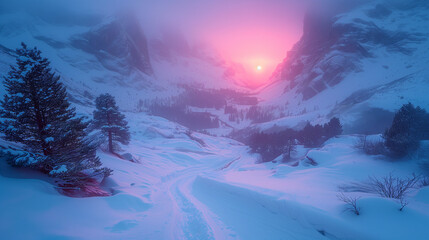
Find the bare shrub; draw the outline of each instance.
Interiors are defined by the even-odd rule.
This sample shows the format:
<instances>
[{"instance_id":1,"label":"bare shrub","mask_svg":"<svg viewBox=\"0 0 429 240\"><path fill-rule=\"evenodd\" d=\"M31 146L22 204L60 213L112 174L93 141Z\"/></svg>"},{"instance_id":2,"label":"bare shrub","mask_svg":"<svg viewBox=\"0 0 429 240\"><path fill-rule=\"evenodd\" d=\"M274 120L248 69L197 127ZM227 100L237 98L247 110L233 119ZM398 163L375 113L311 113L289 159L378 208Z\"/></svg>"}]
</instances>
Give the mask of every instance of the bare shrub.
<instances>
[{"instance_id":1,"label":"bare shrub","mask_svg":"<svg viewBox=\"0 0 429 240\"><path fill-rule=\"evenodd\" d=\"M372 189L381 196L387 198L401 199L404 198L408 191L416 185L419 181L419 177L414 174L410 177L402 178L394 177L391 173L387 176L379 178L375 177L369 177L369 184Z\"/></svg>"},{"instance_id":2,"label":"bare shrub","mask_svg":"<svg viewBox=\"0 0 429 240\"><path fill-rule=\"evenodd\" d=\"M424 177L422 178L421 179L419 185L420 187L424 187L429 186L429 177Z\"/></svg>"},{"instance_id":3,"label":"bare shrub","mask_svg":"<svg viewBox=\"0 0 429 240\"><path fill-rule=\"evenodd\" d=\"M419 176L413 174L412 176L403 178L393 176L390 172L389 176L379 177L370 176L368 181L362 183L356 182L347 185L343 185L339 187L341 191L354 192L361 192L377 194L384 198L388 198L397 199L401 205L400 211L402 211L404 207L408 205L406 198L407 193L413 188L422 186L423 182L425 184L429 183L429 179L425 181L421 181Z\"/></svg>"},{"instance_id":4,"label":"bare shrub","mask_svg":"<svg viewBox=\"0 0 429 240\"><path fill-rule=\"evenodd\" d=\"M400 211L402 211L405 207L406 206L407 206L409 202L404 198L401 198L399 201L399 202L401 206L399 210Z\"/></svg>"},{"instance_id":5,"label":"bare shrub","mask_svg":"<svg viewBox=\"0 0 429 240\"><path fill-rule=\"evenodd\" d=\"M387 152L384 141L380 139L378 140L373 140L367 139L367 135L360 137L357 143L356 144L356 148L361 149L362 149L365 154L370 155L385 155L388 153Z\"/></svg>"},{"instance_id":6,"label":"bare shrub","mask_svg":"<svg viewBox=\"0 0 429 240\"><path fill-rule=\"evenodd\" d=\"M357 200L361 197L354 197L345 195L344 192L340 192L337 196L337 198L345 203L346 203L346 210L351 212L357 215L360 215L360 209L357 205Z\"/></svg>"},{"instance_id":7,"label":"bare shrub","mask_svg":"<svg viewBox=\"0 0 429 240\"><path fill-rule=\"evenodd\" d=\"M407 192L418 184L420 179L417 175L413 174L411 177L407 177L403 178L393 176L390 172L389 176L379 177L370 176L367 182L355 182L348 184L343 185L339 187L341 191L350 192L359 192L372 193L380 195L381 197L399 199L406 195Z\"/></svg>"},{"instance_id":8,"label":"bare shrub","mask_svg":"<svg viewBox=\"0 0 429 240\"><path fill-rule=\"evenodd\" d=\"M383 141L370 141L368 142L367 143L365 149L364 147L364 152L369 155L386 155L387 152Z\"/></svg>"},{"instance_id":9,"label":"bare shrub","mask_svg":"<svg viewBox=\"0 0 429 240\"><path fill-rule=\"evenodd\" d=\"M359 136L359 137L355 144L355 148L360 149L364 150L363 149L365 148L367 141L367 135L361 135L363 136Z\"/></svg>"}]
</instances>

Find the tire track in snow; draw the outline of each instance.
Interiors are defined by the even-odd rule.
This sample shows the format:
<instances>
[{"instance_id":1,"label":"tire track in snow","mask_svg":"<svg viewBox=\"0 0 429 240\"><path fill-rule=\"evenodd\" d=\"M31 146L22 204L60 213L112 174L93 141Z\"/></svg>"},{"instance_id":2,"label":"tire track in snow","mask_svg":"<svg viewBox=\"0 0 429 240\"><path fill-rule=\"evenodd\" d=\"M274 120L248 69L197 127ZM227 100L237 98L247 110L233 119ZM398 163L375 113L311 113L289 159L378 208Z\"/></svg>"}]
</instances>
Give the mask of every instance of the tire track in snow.
<instances>
[{"instance_id":1,"label":"tire track in snow","mask_svg":"<svg viewBox=\"0 0 429 240\"><path fill-rule=\"evenodd\" d=\"M211 228L209 227L207 222L203 217L201 212L182 194L177 186L175 188L175 195L177 203L180 208L183 215L182 229L184 237L189 240L196 239L196 240L203 239L214 239L213 232Z\"/></svg>"},{"instance_id":2,"label":"tire track in snow","mask_svg":"<svg viewBox=\"0 0 429 240\"><path fill-rule=\"evenodd\" d=\"M190 178L184 179L178 182L176 184L178 197L182 197L181 198L189 209L192 209L191 214L197 215L200 220L199 225L203 222L205 226L207 226L210 233L210 237L206 238L195 238L198 239L238 239L236 233L231 230L231 228L226 226L221 220L219 216L215 215L206 205L202 203L193 195L192 190L193 185L195 180L200 172ZM193 231L185 227L185 233L189 230Z\"/></svg>"},{"instance_id":3,"label":"tire track in snow","mask_svg":"<svg viewBox=\"0 0 429 240\"><path fill-rule=\"evenodd\" d=\"M207 172L212 172L219 168L219 165L224 165L228 160L220 162L216 160L214 166L203 164L183 169L172 173L166 176L162 177L158 185L157 194L154 195L154 202L163 201L162 206L169 204L171 208L169 213L165 212L163 218L169 218L165 224L168 225L171 239L177 239L179 235L181 239L221 239L236 238L234 233L222 223L218 217L213 213L209 211L205 205L196 202L197 200L192 195L190 190L195 179L199 174Z\"/></svg>"}]
</instances>

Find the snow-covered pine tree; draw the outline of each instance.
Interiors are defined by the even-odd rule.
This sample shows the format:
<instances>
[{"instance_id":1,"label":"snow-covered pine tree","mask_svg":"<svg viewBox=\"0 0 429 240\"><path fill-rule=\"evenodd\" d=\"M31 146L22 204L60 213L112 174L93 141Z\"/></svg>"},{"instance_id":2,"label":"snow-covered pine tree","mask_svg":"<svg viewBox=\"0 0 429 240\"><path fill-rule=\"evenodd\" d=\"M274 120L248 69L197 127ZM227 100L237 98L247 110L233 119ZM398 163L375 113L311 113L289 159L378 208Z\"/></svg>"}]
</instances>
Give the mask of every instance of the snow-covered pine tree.
<instances>
[{"instance_id":1,"label":"snow-covered pine tree","mask_svg":"<svg viewBox=\"0 0 429 240\"><path fill-rule=\"evenodd\" d=\"M396 113L393 120L392 124L390 128L386 130L383 136L385 140L385 144L392 154L397 157L402 157L415 150L419 147L419 141L424 139L424 129L426 125L425 121L427 118L427 114L425 110L419 107L414 107L414 105L410 103L403 105Z\"/></svg>"},{"instance_id":2,"label":"snow-covered pine tree","mask_svg":"<svg viewBox=\"0 0 429 240\"><path fill-rule=\"evenodd\" d=\"M129 127L127 126L127 122L124 115L120 112L118 107L113 96L107 93L103 94L96 98L96 109L93 114L94 118L93 123L95 128L101 129L104 134L108 137L108 147L110 152L114 154L114 142L119 142L125 145L129 143L130 139Z\"/></svg>"},{"instance_id":3,"label":"snow-covered pine tree","mask_svg":"<svg viewBox=\"0 0 429 240\"><path fill-rule=\"evenodd\" d=\"M342 133L342 126L340 122L339 118L334 117L330 119L330 121L326 124L324 124L324 127L325 135L328 139L329 138L336 136Z\"/></svg>"},{"instance_id":4,"label":"snow-covered pine tree","mask_svg":"<svg viewBox=\"0 0 429 240\"><path fill-rule=\"evenodd\" d=\"M0 123L0 129L4 134L6 140L22 143L35 153L46 156L43 161L32 165L53 176L57 176L70 181L76 181L96 175L110 176L111 170L106 168L100 168L101 163L95 152L96 148L85 141L86 134L85 129L88 125L82 117L77 117L75 111L68 102L66 89L60 81L60 77L54 73L50 67L50 63L47 58L43 58L38 48L30 49L22 42L22 47L16 50L17 55L16 66L11 66L11 70L4 78L4 83L7 93L1 103L0 116L4 119Z\"/></svg>"}]
</instances>

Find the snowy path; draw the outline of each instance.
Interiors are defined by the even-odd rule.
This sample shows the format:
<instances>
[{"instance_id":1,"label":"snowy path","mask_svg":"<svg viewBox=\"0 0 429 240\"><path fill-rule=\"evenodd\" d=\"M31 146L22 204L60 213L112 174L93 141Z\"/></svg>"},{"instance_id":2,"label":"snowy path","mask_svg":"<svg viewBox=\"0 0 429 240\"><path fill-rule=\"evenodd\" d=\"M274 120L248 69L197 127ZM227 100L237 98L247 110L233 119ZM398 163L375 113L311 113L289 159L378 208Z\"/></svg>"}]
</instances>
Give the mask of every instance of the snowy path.
<instances>
[{"instance_id":1,"label":"snowy path","mask_svg":"<svg viewBox=\"0 0 429 240\"><path fill-rule=\"evenodd\" d=\"M153 239L262 239L266 236L270 236L270 239L334 239L325 237L314 229L310 229L306 226L302 226L297 220L278 212L254 198L246 198L246 195L233 194L227 186L221 187L214 187L210 185L204 185L205 182L200 180L200 175L211 174L215 171L219 171L219 164L209 167L204 165L191 167L168 175L157 184L151 198L154 205L147 213L147 220L151 222L156 219L156 225L166 227ZM198 178L198 185L194 184Z\"/></svg>"},{"instance_id":2,"label":"snowy path","mask_svg":"<svg viewBox=\"0 0 429 240\"><path fill-rule=\"evenodd\" d=\"M311 226L274 208L278 202L270 197L261 202L251 190L235 189L227 184L215 184L205 178L221 178L223 172L239 168L239 160L247 154L247 149L243 146L226 143L229 148L209 139L205 139L207 145L203 147L188 140L172 139L164 140L158 144L137 142L128 150L143 161L139 164L121 160L105 153L99 153L105 164L115 170L112 186L116 193L111 197L75 199L58 195L49 184L39 180L20 180L0 177L6 187L0 196L0 201L13 209L21 209L21 211L4 212L0 218L0 231L4 233L7 239L95 239L99 238L108 239L265 239L297 239L327 239ZM18 221L30 226L25 232L18 232L14 227ZM14 219L16 223L11 223L6 219Z\"/></svg>"},{"instance_id":3,"label":"snowy path","mask_svg":"<svg viewBox=\"0 0 429 240\"><path fill-rule=\"evenodd\" d=\"M206 177L220 177L225 170L237 169L240 165L239 160L246 157L247 151L244 147L240 146L231 147L231 149L221 151L217 146L202 148L198 151L184 148L180 148L181 155L175 154L173 162L166 162L166 165L174 165L178 157L193 163L181 169L172 171L150 184L151 192L150 198L152 207L146 211L144 217L139 225L148 227L141 234L147 236L151 239L263 239L268 236L272 239L335 239L305 222L295 216L291 216L278 211L278 201L274 198L268 197L265 201L253 196L255 192L238 190L236 195L235 189L226 184L217 185L210 181L205 181ZM165 157L163 161L168 161L169 157L159 154ZM148 167L143 164L138 166L143 168Z\"/></svg>"},{"instance_id":4,"label":"snowy path","mask_svg":"<svg viewBox=\"0 0 429 240\"><path fill-rule=\"evenodd\" d=\"M144 129L133 133L136 139L125 150L141 163L125 161L100 151L99 155L106 166L114 169L114 175L105 183L114 190L114 195L109 197L79 198L70 198L58 194L49 183L36 179L10 178L1 173L17 171L5 165L0 165L0 203L3 207L0 216L0 230L3 239L155 239L236 239L251 240L268 239L272 240L291 239L400 239L411 234L415 239L427 233L426 225L418 226L419 231L409 231L417 226L412 222L425 223L428 219L427 189L415 197L405 212L398 212L397 203L385 199L373 198L361 199L363 214L359 217L342 212L342 204L335 198L340 178L346 181L366 178L369 169L382 169L384 174L395 169L402 169L406 175L416 169L404 162L388 163L363 156L353 148L355 140L352 136L334 140L322 149L309 152L319 163L318 167L310 166L291 167L286 165L254 164L255 159L249 155L247 147L229 139L196 134L191 139L182 129L167 124L156 129L136 125L132 129ZM378 221L380 216L390 216L392 222ZM377 235L377 229L383 229L384 236ZM392 225L405 227L397 227L390 231ZM204 141L194 141L199 137Z\"/></svg>"},{"instance_id":5,"label":"snowy path","mask_svg":"<svg viewBox=\"0 0 429 240\"><path fill-rule=\"evenodd\" d=\"M202 167L191 167L171 174L162 178L160 183L155 186L157 190L155 194L153 194L152 199L155 204L160 203L152 209L153 214L165 219L168 226L168 229L166 238L171 239L175 239L179 236L181 236L185 239L214 239L213 227L215 229L219 223L212 220L209 215L203 213L204 209L199 205L195 201L188 191L192 183L198 174L208 170L206 167L200 166Z\"/></svg>"},{"instance_id":6,"label":"snowy path","mask_svg":"<svg viewBox=\"0 0 429 240\"><path fill-rule=\"evenodd\" d=\"M240 153L247 150L242 146L236 146L231 149L220 149L217 139L207 140L203 146L187 139L156 139L161 141L157 144L137 143L129 149L137 158L142 159L140 164L125 162L120 162L108 155L101 156L110 168L116 169L116 174L112 177L119 186L113 187L120 190L114 197L127 194L139 197L144 196L142 204L146 204L151 207L142 212L130 213L126 217L115 224L115 231L125 236L145 236L149 239L238 239L232 230L225 226L221 219L194 196L192 190L195 179L201 175L216 175L224 168L239 158ZM153 146L163 146L159 148ZM125 224L120 223L133 223Z\"/></svg>"}]
</instances>

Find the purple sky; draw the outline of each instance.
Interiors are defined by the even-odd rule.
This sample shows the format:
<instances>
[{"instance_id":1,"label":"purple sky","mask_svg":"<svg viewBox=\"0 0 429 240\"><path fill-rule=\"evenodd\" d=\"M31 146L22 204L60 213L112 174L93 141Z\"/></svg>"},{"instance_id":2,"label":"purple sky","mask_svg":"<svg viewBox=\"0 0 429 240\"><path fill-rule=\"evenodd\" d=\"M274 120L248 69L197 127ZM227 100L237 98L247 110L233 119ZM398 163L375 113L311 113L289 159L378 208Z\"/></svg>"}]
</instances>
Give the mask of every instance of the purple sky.
<instances>
[{"instance_id":1,"label":"purple sky","mask_svg":"<svg viewBox=\"0 0 429 240\"><path fill-rule=\"evenodd\" d=\"M228 63L234 63L242 66L247 78L255 82L267 80L276 66L281 62L291 48L299 39L302 33L302 26L304 14L309 7L323 9L329 9L331 5L327 3L341 0L90 0L76 0L72 1L60 0L18 0L0 3L0 12L25 6L32 11L47 15L54 13L58 14L61 10L82 13L100 13L104 15L110 15L119 12L133 12L140 19L143 27L149 38L159 36L166 29L173 29L181 34L191 44L208 46L212 49Z\"/></svg>"},{"instance_id":2,"label":"purple sky","mask_svg":"<svg viewBox=\"0 0 429 240\"><path fill-rule=\"evenodd\" d=\"M286 56L286 52L298 41L301 35L303 18L308 1L286 0L192 0L177 1L158 0L150 3L144 2L135 10L141 18L146 31L157 31L153 29L174 27L186 36L187 40L196 44L204 43L212 47L224 60L242 65L253 82L268 78L278 63ZM261 66L259 71L256 66Z\"/></svg>"}]
</instances>

